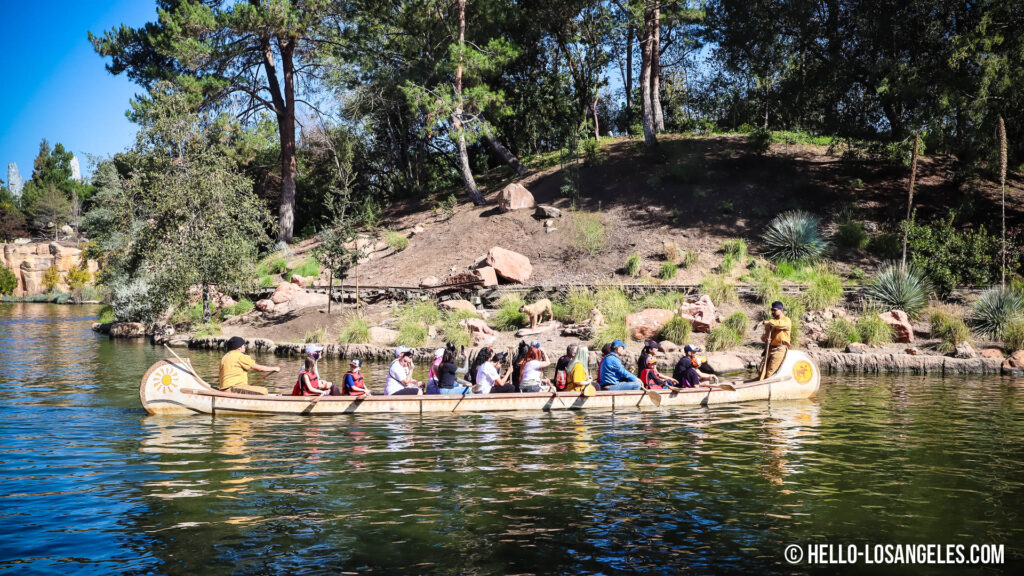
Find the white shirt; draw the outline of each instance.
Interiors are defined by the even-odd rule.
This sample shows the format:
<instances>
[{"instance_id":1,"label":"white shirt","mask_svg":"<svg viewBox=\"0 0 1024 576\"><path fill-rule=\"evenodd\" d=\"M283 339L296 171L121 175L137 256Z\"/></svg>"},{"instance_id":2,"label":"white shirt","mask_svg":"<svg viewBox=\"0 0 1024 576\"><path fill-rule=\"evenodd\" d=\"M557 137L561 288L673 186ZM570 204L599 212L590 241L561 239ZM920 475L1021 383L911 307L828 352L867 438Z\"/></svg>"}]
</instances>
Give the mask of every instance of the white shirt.
<instances>
[{"instance_id":1,"label":"white shirt","mask_svg":"<svg viewBox=\"0 0 1024 576\"><path fill-rule=\"evenodd\" d=\"M410 370L401 364L398 358L389 367L385 391L387 395L391 395L405 388L403 382L410 377Z\"/></svg>"},{"instance_id":2,"label":"white shirt","mask_svg":"<svg viewBox=\"0 0 1024 576\"><path fill-rule=\"evenodd\" d=\"M540 361L534 360L525 363L522 373L522 382L531 381L541 381L543 377L541 365L544 363Z\"/></svg>"},{"instance_id":3,"label":"white shirt","mask_svg":"<svg viewBox=\"0 0 1024 576\"><path fill-rule=\"evenodd\" d=\"M473 393L481 394L485 394L490 392L494 382L499 379L499 374L493 363L488 361L478 368L476 378L476 382L473 388Z\"/></svg>"}]
</instances>

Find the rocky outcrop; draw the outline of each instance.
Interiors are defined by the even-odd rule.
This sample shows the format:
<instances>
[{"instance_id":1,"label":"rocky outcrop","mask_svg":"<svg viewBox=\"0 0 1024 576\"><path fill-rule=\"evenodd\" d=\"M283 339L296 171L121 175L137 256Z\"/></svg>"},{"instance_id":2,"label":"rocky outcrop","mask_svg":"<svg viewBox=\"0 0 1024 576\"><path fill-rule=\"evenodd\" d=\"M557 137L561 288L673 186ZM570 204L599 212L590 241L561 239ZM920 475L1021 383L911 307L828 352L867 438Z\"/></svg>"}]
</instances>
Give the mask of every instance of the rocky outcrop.
<instances>
[{"instance_id":1,"label":"rocky outcrop","mask_svg":"<svg viewBox=\"0 0 1024 576\"><path fill-rule=\"evenodd\" d=\"M493 287L499 285L497 274L495 268L491 266L483 266L475 270L475 271L483 281L483 287Z\"/></svg>"},{"instance_id":2,"label":"rocky outcrop","mask_svg":"<svg viewBox=\"0 0 1024 576\"><path fill-rule=\"evenodd\" d=\"M390 345L394 342L398 335L397 331L380 327L373 327L369 329L369 335L370 341L376 344Z\"/></svg>"},{"instance_id":3,"label":"rocky outcrop","mask_svg":"<svg viewBox=\"0 0 1024 576\"><path fill-rule=\"evenodd\" d=\"M944 356L899 354L891 353L875 353L849 354L833 351L807 351L818 363L821 370L828 373L880 374L885 373L934 374L956 375L961 374L1000 374L1002 362L998 359L988 358L961 359Z\"/></svg>"},{"instance_id":4,"label":"rocky outcrop","mask_svg":"<svg viewBox=\"0 0 1024 576\"><path fill-rule=\"evenodd\" d=\"M636 341L641 341L655 339L660 333L663 327L675 317L675 314L672 310L652 308L650 309L645 309L639 312L631 314L626 317L626 326L632 339Z\"/></svg>"},{"instance_id":5,"label":"rocky outcrop","mask_svg":"<svg viewBox=\"0 0 1024 576\"><path fill-rule=\"evenodd\" d=\"M306 292L307 291L295 284L289 282L280 284L269 299L260 300L256 304L257 309L271 315L283 314L298 309L316 306L326 306L328 302L328 294Z\"/></svg>"},{"instance_id":6,"label":"rocky outcrop","mask_svg":"<svg viewBox=\"0 0 1024 576\"><path fill-rule=\"evenodd\" d=\"M1001 370L1003 374L1015 376L1024 376L1024 351L1017 351L1001 362Z\"/></svg>"},{"instance_id":7,"label":"rocky outcrop","mask_svg":"<svg viewBox=\"0 0 1024 576\"><path fill-rule=\"evenodd\" d=\"M562 214L561 210L552 206L546 205L538 205L535 213L535 217L543 219L556 219L561 218Z\"/></svg>"},{"instance_id":8,"label":"rocky outcrop","mask_svg":"<svg viewBox=\"0 0 1024 576\"><path fill-rule=\"evenodd\" d=\"M487 266L493 267L498 277L510 282L517 283L524 283L529 279L532 274L532 266L529 259L525 256L516 252L499 247L493 247L488 253L485 262Z\"/></svg>"},{"instance_id":9,"label":"rocky outcrop","mask_svg":"<svg viewBox=\"0 0 1024 576\"><path fill-rule=\"evenodd\" d=\"M706 354L706 362L707 370L712 373L717 374L740 372L747 368L747 362L735 354L724 352L715 352Z\"/></svg>"},{"instance_id":10,"label":"rocky outcrop","mask_svg":"<svg viewBox=\"0 0 1024 576\"><path fill-rule=\"evenodd\" d=\"M13 243L0 245L0 263L12 271L17 279L17 284L12 294L13 297L29 297L44 293L42 279L46 271L55 266L62 275L62 282L57 287L63 290L69 289L63 281L63 276L71 269L80 265L82 254L81 249L54 242L44 243L30 242L28 243ZM88 270L93 276L99 269L97 262L89 259L86 264Z\"/></svg>"},{"instance_id":11,"label":"rocky outcrop","mask_svg":"<svg viewBox=\"0 0 1024 576\"><path fill-rule=\"evenodd\" d=\"M146 336L147 331L145 325L135 322L115 322L110 327L108 333L111 338L142 338Z\"/></svg>"},{"instance_id":12,"label":"rocky outcrop","mask_svg":"<svg viewBox=\"0 0 1024 576\"><path fill-rule=\"evenodd\" d=\"M535 208L535 201L533 195L523 185L516 183L511 183L501 190L498 195L498 205L501 212L507 212L515 210Z\"/></svg>"},{"instance_id":13,"label":"rocky outcrop","mask_svg":"<svg viewBox=\"0 0 1024 576\"><path fill-rule=\"evenodd\" d=\"M898 343L914 343L914 329L908 315L904 311L893 309L878 316L889 325L892 331L894 341Z\"/></svg>"},{"instance_id":14,"label":"rocky outcrop","mask_svg":"<svg viewBox=\"0 0 1024 576\"><path fill-rule=\"evenodd\" d=\"M694 332L708 333L714 328L717 321L717 312L715 306L709 296L705 295L701 295L697 300L689 300L680 306L677 312L682 317L690 321Z\"/></svg>"},{"instance_id":15,"label":"rocky outcrop","mask_svg":"<svg viewBox=\"0 0 1024 576\"><path fill-rule=\"evenodd\" d=\"M439 307L446 310L457 311L463 311L476 314L477 312L476 308L470 301L459 299L454 300L449 300L440 302Z\"/></svg>"}]
</instances>

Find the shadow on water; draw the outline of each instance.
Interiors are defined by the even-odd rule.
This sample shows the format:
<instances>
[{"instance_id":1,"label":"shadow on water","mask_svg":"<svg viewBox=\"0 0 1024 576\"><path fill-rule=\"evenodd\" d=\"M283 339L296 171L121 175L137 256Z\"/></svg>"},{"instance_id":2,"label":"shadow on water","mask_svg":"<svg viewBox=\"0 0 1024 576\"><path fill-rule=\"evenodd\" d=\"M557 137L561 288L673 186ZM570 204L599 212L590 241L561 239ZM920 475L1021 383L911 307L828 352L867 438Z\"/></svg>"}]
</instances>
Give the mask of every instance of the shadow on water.
<instances>
[{"instance_id":1,"label":"shadow on water","mask_svg":"<svg viewBox=\"0 0 1024 576\"><path fill-rule=\"evenodd\" d=\"M1021 563L1024 437L1020 387L1005 379L904 377L829 379L815 400L671 410L400 416L374 415L326 417L149 417L138 407L138 378L163 352L142 342L115 344L90 332L89 308L7 304L0 307L0 392L5 398L0 427L0 572L227 574L278 573L571 573L576 574L789 573L815 567L787 565L781 553L789 543L1003 543L1012 566ZM199 371L215 374L217 354L190 352ZM265 358L288 366L275 386L287 387L298 362ZM341 373L341 361L323 366L326 378ZM370 366L371 383L383 377L383 367Z\"/></svg>"}]
</instances>

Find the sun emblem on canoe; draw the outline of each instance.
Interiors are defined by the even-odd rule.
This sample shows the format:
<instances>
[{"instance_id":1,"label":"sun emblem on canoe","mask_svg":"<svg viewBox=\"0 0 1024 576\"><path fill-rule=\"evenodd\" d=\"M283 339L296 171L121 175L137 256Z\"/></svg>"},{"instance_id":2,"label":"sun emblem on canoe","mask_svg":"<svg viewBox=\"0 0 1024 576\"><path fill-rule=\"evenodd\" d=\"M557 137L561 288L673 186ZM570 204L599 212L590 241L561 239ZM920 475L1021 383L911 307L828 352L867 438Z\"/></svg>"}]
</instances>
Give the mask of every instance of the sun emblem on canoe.
<instances>
[{"instance_id":1,"label":"sun emblem on canoe","mask_svg":"<svg viewBox=\"0 0 1024 576\"><path fill-rule=\"evenodd\" d=\"M800 384L807 384L813 377L814 372L812 366L807 360L801 360L795 364L792 371L794 379Z\"/></svg>"},{"instance_id":2,"label":"sun emblem on canoe","mask_svg":"<svg viewBox=\"0 0 1024 576\"><path fill-rule=\"evenodd\" d=\"M154 374L154 385L157 390L164 393L170 392L177 388L179 384L177 371L169 367L164 367L157 370Z\"/></svg>"}]
</instances>

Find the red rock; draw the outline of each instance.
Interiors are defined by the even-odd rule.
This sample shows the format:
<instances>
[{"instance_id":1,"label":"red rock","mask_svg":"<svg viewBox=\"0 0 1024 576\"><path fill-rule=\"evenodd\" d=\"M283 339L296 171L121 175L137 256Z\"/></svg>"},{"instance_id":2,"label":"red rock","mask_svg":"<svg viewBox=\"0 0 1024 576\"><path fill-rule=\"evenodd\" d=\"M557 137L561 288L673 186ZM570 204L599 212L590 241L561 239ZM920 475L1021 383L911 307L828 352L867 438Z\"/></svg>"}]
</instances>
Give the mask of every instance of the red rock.
<instances>
[{"instance_id":1,"label":"red rock","mask_svg":"<svg viewBox=\"0 0 1024 576\"><path fill-rule=\"evenodd\" d=\"M678 315L690 321L694 331L697 332L708 333L714 328L717 320L717 315L716 308L708 295L702 295L696 300L682 304L678 310Z\"/></svg>"},{"instance_id":2,"label":"red rock","mask_svg":"<svg viewBox=\"0 0 1024 576\"><path fill-rule=\"evenodd\" d=\"M914 330L907 314L903 311L895 309L878 315L879 317L889 325L892 330L894 341L898 343L910 343L914 342Z\"/></svg>"},{"instance_id":3,"label":"red rock","mask_svg":"<svg viewBox=\"0 0 1024 576\"><path fill-rule=\"evenodd\" d=\"M471 270L458 273L448 277L444 282L444 285L470 287L483 285L484 281L481 275L476 270Z\"/></svg>"},{"instance_id":4,"label":"red rock","mask_svg":"<svg viewBox=\"0 0 1024 576\"><path fill-rule=\"evenodd\" d=\"M532 274L532 266L529 259L524 255L499 247L493 247L489 252L485 263L493 268L498 276L508 281L518 283L525 283Z\"/></svg>"},{"instance_id":5,"label":"red rock","mask_svg":"<svg viewBox=\"0 0 1024 576\"><path fill-rule=\"evenodd\" d=\"M488 326L484 320L477 318L467 318L460 321L459 325L468 328L473 333L480 333L488 335L495 335L495 332Z\"/></svg>"},{"instance_id":6,"label":"red rock","mask_svg":"<svg viewBox=\"0 0 1024 576\"><path fill-rule=\"evenodd\" d=\"M292 283L300 287L305 287L307 284L306 278L302 276L297 274L293 274L290 279L291 283Z\"/></svg>"},{"instance_id":7,"label":"red rock","mask_svg":"<svg viewBox=\"0 0 1024 576\"><path fill-rule=\"evenodd\" d=\"M270 298L275 305L284 303L290 300L299 294L304 292L301 287L291 283L281 283Z\"/></svg>"},{"instance_id":8,"label":"red rock","mask_svg":"<svg viewBox=\"0 0 1024 576\"><path fill-rule=\"evenodd\" d=\"M632 339L636 341L642 341L652 339L658 336L663 327L676 316L672 310L650 308L627 316L626 321L627 329L630 333Z\"/></svg>"},{"instance_id":9,"label":"red rock","mask_svg":"<svg viewBox=\"0 0 1024 576\"><path fill-rule=\"evenodd\" d=\"M511 183L504 188L499 192L498 199L499 208L501 212L508 212L514 210L531 208L535 208L535 201L533 195L523 185L516 183Z\"/></svg>"},{"instance_id":10,"label":"red rock","mask_svg":"<svg viewBox=\"0 0 1024 576\"><path fill-rule=\"evenodd\" d=\"M1018 376L1024 375L1024 350L1019 350L1015 352L1003 362L1001 368L1003 373Z\"/></svg>"},{"instance_id":11,"label":"red rock","mask_svg":"<svg viewBox=\"0 0 1024 576\"><path fill-rule=\"evenodd\" d=\"M917 348L911 347L910 348L906 348L904 351L905 354L912 355L917 355L919 354L919 350Z\"/></svg>"},{"instance_id":12,"label":"red rock","mask_svg":"<svg viewBox=\"0 0 1024 576\"><path fill-rule=\"evenodd\" d=\"M496 335L490 334L486 334L478 332L473 332L472 347L478 347L489 346L493 344L496 339Z\"/></svg>"},{"instance_id":13,"label":"red rock","mask_svg":"<svg viewBox=\"0 0 1024 576\"><path fill-rule=\"evenodd\" d=\"M439 286L441 283L437 277L433 276L429 276L421 279L419 286L425 288L430 288Z\"/></svg>"},{"instance_id":14,"label":"red rock","mask_svg":"<svg viewBox=\"0 0 1024 576\"><path fill-rule=\"evenodd\" d=\"M981 357L992 358L1002 358L1003 354L1002 350L998 348L984 348L977 351Z\"/></svg>"},{"instance_id":15,"label":"red rock","mask_svg":"<svg viewBox=\"0 0 1024 576\"><path fill-rule=\"evenodd\" d=\"M260 299L255 304L255 308L263 312L272 312L274 307L273 301L269 299Z\"/></svg>"},{"instance_id":16,"label":"red rock","mask_svg":"<svg viewBox=\"0 0 1024 576\"><path fill-rule=\"evenodd\" d=\"M488 266L484 266L475 270L483 280L483 286L486 287L498 286L498 277L495 268Z\"/></svg>"}]
</instances>

